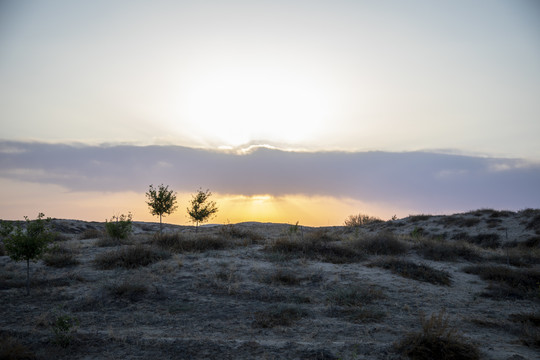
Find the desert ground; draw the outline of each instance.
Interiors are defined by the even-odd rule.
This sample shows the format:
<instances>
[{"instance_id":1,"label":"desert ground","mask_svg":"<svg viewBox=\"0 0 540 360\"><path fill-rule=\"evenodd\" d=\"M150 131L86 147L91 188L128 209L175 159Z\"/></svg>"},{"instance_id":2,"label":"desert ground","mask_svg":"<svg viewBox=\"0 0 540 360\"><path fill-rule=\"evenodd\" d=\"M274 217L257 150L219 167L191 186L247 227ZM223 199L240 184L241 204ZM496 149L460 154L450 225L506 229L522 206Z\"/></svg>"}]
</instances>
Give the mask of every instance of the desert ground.
<instances>
[{"instance_id":1,"label":"desert ground","mask_svg":"<svg viewBox=\"0 0 540 360\"><path fill-rule=\"evenodd\" d=\"M31 286L30 295L26 295L26 262L14 262L4 251L0 255L0 359L371 359L442 358L465 352L470 358L511 360L540 358L540 210L529 209L517 212L482 209L465 213L443 216L419 215L383 222L372 222L364 225L313 228L288 224L243 223L200 227L165 225L163 235L159 237L159 223L133 222L133 234L127 239L113 239L104 234L104 223L54 219L51 224L57 235L43 258L30 265Z\"/></svg>"}]
</instances>

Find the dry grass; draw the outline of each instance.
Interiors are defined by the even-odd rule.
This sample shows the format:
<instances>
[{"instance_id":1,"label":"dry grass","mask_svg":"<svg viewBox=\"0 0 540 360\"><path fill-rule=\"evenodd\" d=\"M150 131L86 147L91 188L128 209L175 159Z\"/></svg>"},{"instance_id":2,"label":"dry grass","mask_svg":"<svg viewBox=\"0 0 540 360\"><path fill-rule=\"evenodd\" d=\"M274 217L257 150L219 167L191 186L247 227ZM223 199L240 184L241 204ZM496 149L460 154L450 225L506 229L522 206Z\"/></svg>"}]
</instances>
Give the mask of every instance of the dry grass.
<instances>
[{"instance_id":1,"label":"dry grass","mask_svg":"<svg viewBox=\"0 0 540 360\"><path fill-rule=\"evenodd\" d=\"M480 223L480 219L476 217L466 217L455 215L447 216L439 218L436 223L445 227L471 227L476 225Z\"/></svg>"},{"instance_id":2,"label":"dry grass","mask_svg":"<svg viewBox=\"0 0 540 360\"><path fill-rule=\"evenodd\" d=\"M256 232L236 226L232 224L221 226L219 231L220 235L231 240L244 240L244 242L250 244L259 243L264 240L264 236Z\"/></svg>"},{"instance_id":3,"label":"dry grass","mask_svg":"<svg viewBox=\"0 0 540 360\"><path fill-rule=\"evenodd\" d=\"M444 311L442 311L437 314L432 314L428 320L423 315L421 318L422 331L408 334L404 339L395 344L395 348L401 355L406 356L412 359L423 360L430 360L434 359L445 360L455 359L472 360L480 359L480 353L477 347L465 341L455 328L451 327Z\"/></svg>"},{"instance_id":4,"label":"dry grass","mask_svg":"<svg viewBox=\"0 0 540 360\"><path fill-rule=\"evenodd\" d=\"M125 299L132 302L140 300L142 297L148 293L148 288L143 282L132 279L127 279L121 282L112 283L105 286L104 289L107 293L115 298L121 299Z\"/></svg>"},{"instance_id":5,"label":"dry grass","mask_svg":"<svg viewBox=\"0 0 540 360\"><path fill-rule=\"evenodd\" d=\"M175 253L196 252L203 252L213 250L224 250L235 246L234 242L224 237L220 237L215 235L201 234L195 234L187 235L179 233L170 234L156 235L152 241L156 245Z\"/></svg>"},{"instance_id":6,"label":"dry grass","mask_svg":"<svg viewBox=\"0 0 540 360\"><path fill-rule=\"evenodd\" d=\"M49 248L43 257L43 262L48 266L59 268L74 266L79 264L79 262L76 258L76 251L65 246L56 245L51 248Z\"/></svg>"},{"instance_id":7,"label":"dry grass","mask_svg":"<svg viewBox=\"0 0 540 360\"><path fill-rule=\"evenodd\" d=\"M540 277L540 271L531 269L514 269L508 266L492 265L475 265L465 267L463 271L470 274L474 274L479 276L483 279L492 282L488 288L488 292L483 295L501 299L514 298L521 299L525 298L540 299L539 289Z\"/></svg>"},{"instance_id":8,"label":"dry grass","mask_svg":"<svg viewBox=\"0 0 540 360\"><path fill-rule=\"evenodd\" d=\"M0 337L0 359L5 360L32 360L37 358L35 354L17 339L13 337L3 334Z\"/></svg>"},{"instance_id":9,"label":"dry grass","mask_svg":"<svg viewBox=\"0 0 540 360\"><path fill-rule=\"evenodd\" d=\"M329 315L333 317L339 317L345 319L346 321L358 324L377 322L383 320L387 315L387 313L377 308L374 308L370 306L363 307L331 307L329 311Z\"/></svg>"},{"instance_id":10,"label":"dry grass","mask_svg":"<svg viewBox=\"0 0 540 360\"><path fill-rule=\"evenodd\" d=\"M278 326L290 326L296 321L308 315L307 311L298 306L286 305L280 304L272 306L268 309L263 311L259 311L254 314L253 326L255 327L270 328Z\"/></svg>"},{"instance_id":11,"label":"dry grass","mask_svg":"<svg viewBox=\"0 0 540 360\"><path fill-rule=\"evenodd\" d=\"M462 259L473 262L480 261L482 258L477 248L463 241L448 241L437 239L423 239L414 246L414 247L418 254L427 259L438 261L455 261Z\"/></svg>"},{"instance_id":12,"label":"dry grass","mask_svg":"<svg viewBox=\"0 0 540 360\"><path fill-rule=\"evenodd\" d=\"M122 239L120 238L115 238L105 235L106 236L102 236L95 242L95 246L100 247L115 247L125 245L129 245L133 244L133 241L130 237Z\"/></svg>"},{"instance_id":13,"label":"dry grass","mask_svg":"<svg viewBox=\"0 0 540 360\"><path fill-rule=\"evenodd\" d=\"M351 307L360 307L364 305L372 303L375 300L382 299L385 297L381 290L373 286L366 286L350 285L352 286L336 287L330 291L327 296L327 302L332 305Z\"/></svg>"},{"instance_id":14,"label":"dry grass","mask_svg":"<svg viewBox=\"0 0 540 360\"><path fill-rule=\"evenodd\" d=\"M467 232L462 232L455 234L451 239L459 241L464 241L469 243L474 244L483 248L493 249L497 248L501 246L500 236L495 233L484 233L478 234L474 236L469 235Z\"/></svg>"},{"instance_id":15,"label":"dry grass","mask_svg":"<svg viewBox=\"0 0 540 360\"><path fill-rule=\"evenodd\" d=\"M510 321L520 324L520 336L522 341L525 345L530 346L540 347L540 312L536 311L538 312L532 313L527 313L511 314L509 318Z\"/></svg>"},{"instance_id":16,"label":"dry grass","mask_svg":"<svg viewBox=\"0 0 540 360\"><path fill-rule=\"evenodd\" d=\"M385 258L373 262L368 266L374 266L389 270L394 273L404 277L424 282L428 282L437 285L444 285L448 286L451 285L451 278L449 274L443 271L434 269L424 264L414 264L412 261L394 258Z\"/></svg>"},{"instance_id":17,"label":"dry grass","mask_svg":"<svg viewBox=\"0 0 540 360\"><path fill-rule=\"evenodd\" d=\"M153 263L170 257L170 253L150 247L142 245L135 245L111 251L97 255L94 260L94 265L99 269L108 270L121 267L131 269L149 265Z\"/></svg>"},{"instance_id":18,"label":"dry grass","mask_svg":"<svg viewBox=\"0 0 540 360\"><path fill-rule=\"evenodd\" d=\"M83 240L86 239L95 239L100 238L104 236L104 233L101 231L97 229L91 228L87 229L86 229L79 235L79 239Z\"/></svg>"},{"instance_id":19,"label":"dry grass","mask_svg":"<svg viewBox=\"0 0 540 360\"><path fill-rule=\"evenodd\" d=\"M406 253L409 249L406 243L398 239L396 235L388 232L383 232L375 235L351 241L348 246L354 249L360 250L362 252L375 255L398 255Z\"/></svg>"},{"instance_id":20,"label":"dry grass","mask_svg":"<svg viewBox=\"0 0 540 360\"><path fill-rule=\"evenodd\" d=\"M303 238L296 236L283 237L278 239L265 248L266 250L272 252L290 256L306 258L333 263L350 263L360 261L363 257L362 253L355 249L336 242L332 242L325 236L319 236L316 234Z\"/></svg>"}]
</instances>

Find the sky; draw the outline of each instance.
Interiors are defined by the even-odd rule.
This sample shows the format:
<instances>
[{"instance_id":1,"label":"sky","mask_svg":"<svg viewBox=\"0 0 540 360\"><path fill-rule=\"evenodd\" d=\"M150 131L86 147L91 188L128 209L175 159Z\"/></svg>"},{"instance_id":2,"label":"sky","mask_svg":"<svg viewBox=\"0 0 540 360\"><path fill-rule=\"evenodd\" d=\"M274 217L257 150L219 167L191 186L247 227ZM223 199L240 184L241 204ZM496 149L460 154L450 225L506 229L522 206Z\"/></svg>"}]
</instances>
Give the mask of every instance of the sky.
<instances>
[{"instance_id":1,"label":"sky","mask_svg":"<svg viewBox=\"0 0 540 360\"><path fill-rule=\"evenodd\" d=\"M213 222L265 221L339 226L347 215L360 212L384 218L420 213L451 213L485 207L515 210L540 206L540 67L540 4L535 0L491 1L215 1L25 1L0 1L0 218L16 219L42 211L49 216L101 221L118 213L133 212L135 220L154 221L144 202L148 185L164 183L178 192L179 211L165 220L180 224L189 223L184 210L191 195L200 188L211 190L220 210Z\"/></svg>"}]
</instances>

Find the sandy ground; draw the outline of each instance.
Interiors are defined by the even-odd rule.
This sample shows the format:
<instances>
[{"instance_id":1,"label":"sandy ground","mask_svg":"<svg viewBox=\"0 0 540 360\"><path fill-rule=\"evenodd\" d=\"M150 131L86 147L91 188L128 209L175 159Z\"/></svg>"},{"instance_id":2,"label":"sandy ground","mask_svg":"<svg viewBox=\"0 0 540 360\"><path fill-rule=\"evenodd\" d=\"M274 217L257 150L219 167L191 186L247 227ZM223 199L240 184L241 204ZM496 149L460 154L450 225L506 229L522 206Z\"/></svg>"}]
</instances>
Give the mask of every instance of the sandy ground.
<instances>
[{"instance_id":1,"label":"sandy ground","mask_svg":"<svg viewBox=\"0 0 540 360\"><path fill-rule=\"evenodd\" d=\"M233 225L238 237L232 240L243 244L230 249L174 253L167 259L134 269L115 268L110 270L99 270L93 262L97 255L139 243L150 244L160 224L136 222L129 244L105 247L96 246L103 236L82 239L89 229L103 230L103 224L70 220L54 220L54 226L63 236L57 241L61 246L72 250L80 264L61 268L47 266L41 261L31 264L31 296L26 296L24 287L26 263L15 263L7 256L0 256L0 337L17 342L40 359L368 359L400 359L393 345L412 332L421 330L420 316L445 311L452 327L456 328L466 341L477 346L484 359L540 359L540 349L524 341L522 325L511 320L514 315L539 312L540 290L536 298L496 298L484 296L490 283L462 270L471 263L465 260L435 261L424 258L415 249L415 244L423 239L438 238L451 242L468 234L469 240L480 234L497 234L501 245L494 249L478 248L487 264L492 256L505 254L504 243L525 242L539 234L531 224L537 214L511 213L494 216L492 211L478 212L448 216L420 216L364 226L354 229L343 227L317 228L300 227L294 234L290 225L250 223ZM334 236L344 242L383 232L396 233L409 249L401 258L447 272L451 278L451 286L444 286L410 279L369 264L385 256L371 255L353 263L335 264L301 256L289 256L269 251L268 247L280 238L299 239L316 231ZM353 286L376 296L355 307L356 313L371 315L350 317L347 308L331 300L334 293ZM289 307L303 314L289 324L272 326L264 322L264 313ZM62 316L76 320L76 324L67 334L69 345L61 347L53 330L55 321ZM197 236L231 237L222 226L201 227ZM195 236L193 227L166 225L166 232ZM128 284L145 290L120 295L112 291ZM286 274L295 281L280 280L275 274ZM526 270L540 271L537 263L527 265ZM249 239L255 233L258 239Z\"/></svg>"}]
</instances>

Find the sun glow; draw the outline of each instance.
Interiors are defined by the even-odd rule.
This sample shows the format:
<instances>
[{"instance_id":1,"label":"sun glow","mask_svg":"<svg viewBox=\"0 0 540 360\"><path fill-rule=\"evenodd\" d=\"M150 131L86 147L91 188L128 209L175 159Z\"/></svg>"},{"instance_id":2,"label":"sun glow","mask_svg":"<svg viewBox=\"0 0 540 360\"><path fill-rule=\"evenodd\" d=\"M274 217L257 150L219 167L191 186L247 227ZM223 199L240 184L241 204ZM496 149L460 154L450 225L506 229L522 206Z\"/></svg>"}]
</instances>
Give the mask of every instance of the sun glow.
<instances>
[{"instance_id":1,"label":"sun glow","mask_svg":"<svg viewBox=\"0 0 540 360\"><path fill-rule=\"evenodd\" d=\"M335 106L332 96L325 91L325 86L308 77L289 71L267 68L242 68L223 69L208 73L195 79L187 97L184 113L193 131L203 137L212 139L220 145L238 146L259 140L265 140L292 143L298 143L312 138L321 133L324 126L329 123Z\"/></svg>"}]
</instances>

